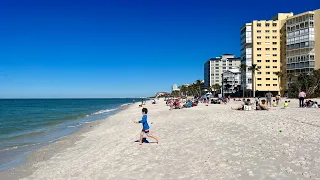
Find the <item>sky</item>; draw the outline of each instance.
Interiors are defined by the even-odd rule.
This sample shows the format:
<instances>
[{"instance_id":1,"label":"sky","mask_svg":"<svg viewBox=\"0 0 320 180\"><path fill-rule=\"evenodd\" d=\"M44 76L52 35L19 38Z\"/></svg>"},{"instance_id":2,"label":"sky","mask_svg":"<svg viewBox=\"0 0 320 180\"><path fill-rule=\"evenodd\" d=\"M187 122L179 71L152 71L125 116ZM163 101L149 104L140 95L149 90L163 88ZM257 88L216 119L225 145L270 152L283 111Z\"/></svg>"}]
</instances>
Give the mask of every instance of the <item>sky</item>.
<instances>
[{"instance_id":1,"label":"sky","mask_svg":"<svg viewBox=\"0 0 320 180\"><path fill-rule=\"evenodd\" d=\"M160 0L118 0L110 1L80 0L76 1L62 0L49 1L19 0L13 0L7 1L1 0L0 17L0 98L85 98L130 97L151 96L160 91L171 91L172 84L180 84L191 83L198 79L203 79L203 65L209 58L218 56L225 53L240 55L240 27L245 23L253 20L270 19L278 12L292 12L296 14L320 8L320 0L291 1L277 0L270 0L266 3L261 4L255 0L240 1L236 0L223 1L203 0L190 1Z\"/></svg>"}]
</instances>

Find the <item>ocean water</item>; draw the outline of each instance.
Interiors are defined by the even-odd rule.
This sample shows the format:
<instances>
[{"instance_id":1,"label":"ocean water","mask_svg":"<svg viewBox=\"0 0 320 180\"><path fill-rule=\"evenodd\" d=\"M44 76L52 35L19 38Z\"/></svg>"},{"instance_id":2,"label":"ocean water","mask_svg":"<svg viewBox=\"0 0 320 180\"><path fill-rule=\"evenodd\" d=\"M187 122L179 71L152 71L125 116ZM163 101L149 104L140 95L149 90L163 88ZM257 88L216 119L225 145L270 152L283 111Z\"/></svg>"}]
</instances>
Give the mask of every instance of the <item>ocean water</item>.
<instances>
[{"instance_id":1,"label":"ocean water","mask_svg":"<svg viewBox=\"0 0 320 180\"><path fill-rule=\"evenodd\" d=\"M141 99L123 98L112 98L108 99L4 99L0 100L0 171L8 169L15 166L24 161L25 154L42 146L55 141L78 130L82 125L100 119L104 118L120 110L125 106L130 104L134 101L137 102Z\"/></svg>"}]
</instances>

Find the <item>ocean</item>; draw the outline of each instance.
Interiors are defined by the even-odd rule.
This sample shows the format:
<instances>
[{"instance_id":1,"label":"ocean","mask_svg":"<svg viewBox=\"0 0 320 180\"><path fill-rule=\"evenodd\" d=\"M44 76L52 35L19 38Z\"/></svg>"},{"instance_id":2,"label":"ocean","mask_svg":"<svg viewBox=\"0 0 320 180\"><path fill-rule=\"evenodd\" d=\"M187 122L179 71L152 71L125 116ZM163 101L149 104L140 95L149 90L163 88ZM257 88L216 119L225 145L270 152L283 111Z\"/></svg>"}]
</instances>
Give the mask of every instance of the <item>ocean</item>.
<instances>
[{"instance_id":1,"label":"ocean","mask_svg":"<svg viewBox=\"0 0 320 180\"><path fill-rule=\"evenodd\" d=\"M122 107L130 104L134 101L136 102L141 101L140 99L124 98L109 98L107 99L0 99L0 171L9 169L19 164L25 160L24 158L27 153L55 141L76 131L84 124L107 117L112 114L122 109Z\"/></svg>"}]
</instances>

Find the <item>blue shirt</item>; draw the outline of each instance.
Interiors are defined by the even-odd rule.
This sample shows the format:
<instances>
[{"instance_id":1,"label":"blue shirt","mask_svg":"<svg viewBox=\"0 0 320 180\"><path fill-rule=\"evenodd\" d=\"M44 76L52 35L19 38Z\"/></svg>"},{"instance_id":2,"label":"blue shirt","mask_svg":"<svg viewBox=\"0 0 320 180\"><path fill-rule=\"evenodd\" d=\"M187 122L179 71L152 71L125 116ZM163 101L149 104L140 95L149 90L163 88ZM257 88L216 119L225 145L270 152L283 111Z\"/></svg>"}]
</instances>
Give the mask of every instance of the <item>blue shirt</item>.
<instances>
[{"instance_id":1,"label":"blue shirt","mask_svg":"<svg viewBox=\"0 0 320 180\"><path fill-rule=\"evenodd\" d=\"M143 129L141 130L148 130L149 128L149 126L147 120L147 116L145 113L142 117L142 120L139 121L139 123L142 123Z\"/></svg>"}]
</instances>

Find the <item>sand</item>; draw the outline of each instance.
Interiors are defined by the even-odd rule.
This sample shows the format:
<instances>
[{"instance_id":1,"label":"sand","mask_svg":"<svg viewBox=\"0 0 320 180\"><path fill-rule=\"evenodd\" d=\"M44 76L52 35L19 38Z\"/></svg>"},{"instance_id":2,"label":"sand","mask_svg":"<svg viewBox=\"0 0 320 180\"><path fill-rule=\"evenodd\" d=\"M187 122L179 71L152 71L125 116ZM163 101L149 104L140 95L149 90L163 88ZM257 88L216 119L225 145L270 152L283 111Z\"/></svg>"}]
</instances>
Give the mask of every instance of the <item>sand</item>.
<instances>
[{"instance_id":1,"label":"sand","mask_svg":"<svg viewBox=\"0 0 320 180\"><path fill-rule=\"evenodd\" d=\"M141 119L141 109L134 105L106 119L91 124L79 132L41 149L29 156L29 162L12 170L0 173L0 179L70 179L99 179L103 180L112 179L220 179L320 179L320 145L319 141L320 127L320 109L297 108L298 102L291 99L290 107L286 109L277 108L269 111L233 111L230 109L240 103L236 101L226 105L212 105L206 106L202 104L194 108L169 111L163 100L153 106L149 101L146 106L149 110L148 120L151 127L150 132L160 138L159 144L154 143L154 139L146 139L150 142L141 145L137 142L141 128L141 124L134 124L133 121Z\"/></svg>"}]
</instances>

